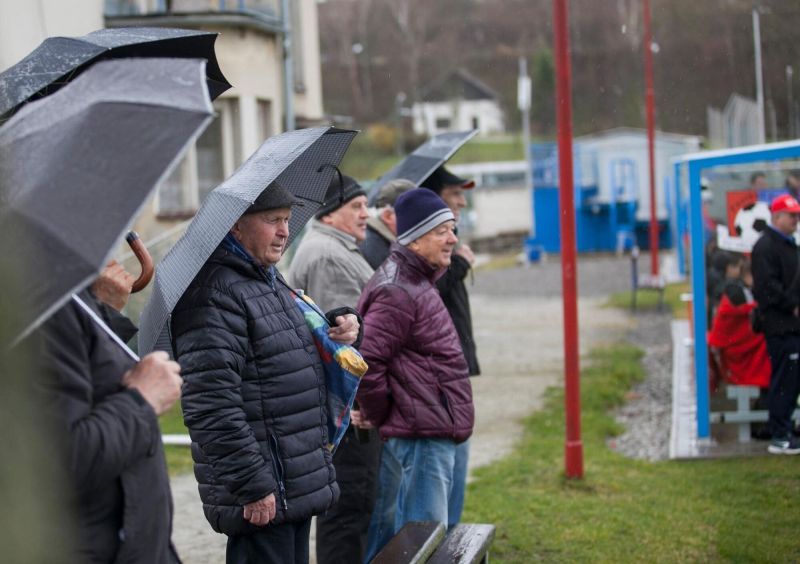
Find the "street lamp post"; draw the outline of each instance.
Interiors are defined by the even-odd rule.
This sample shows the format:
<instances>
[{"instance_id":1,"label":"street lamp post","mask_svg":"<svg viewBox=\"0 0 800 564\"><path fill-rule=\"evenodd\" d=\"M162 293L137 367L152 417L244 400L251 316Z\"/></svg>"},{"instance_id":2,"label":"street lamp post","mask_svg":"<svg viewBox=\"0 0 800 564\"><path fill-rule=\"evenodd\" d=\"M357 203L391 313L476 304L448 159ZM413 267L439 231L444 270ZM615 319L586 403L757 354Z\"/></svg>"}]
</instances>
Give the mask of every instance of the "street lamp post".
<instances>
[{"instance_id":1,"label":"street lamp post","mask_svg":"<svg viewBox=\"0 0 800 564\"><path fill-rule=\"evenodd\" d=\"M565 386L566 437L565 448L565 473L568 478L583 478L583 447L581 438L580 381L577 298L576 229L574 199L572 140L571 68L570 61L567 0L553 0L553 22L556 68L556 97L558 132L559 187L561 250L564 326Z\"/></svg>"},{"instance_id":2,"label":"street lamp post","mask_svg":"<svg viewBox=\"0 0 800 564\"><path fill-rule=\"evenodd\" d=\"M655 167L655 112L653 66L653 46L650 22L650 7L649 0L643 0L644 36L644 55L646 118L648 147L649 173L650 216L649 236L651 259L651 275L656 278L659 274L659 234L657 214Z\"/></svg>"},{"instance_id":3,"label":"street lamp post","mask_svg":"<svg viewBox=\"0 0 800 564\"><path fill-rule=\"evenodd\" d=\"M758 128L758 143L764 143L766 139L765 132L765 117L764 102L763 81L761 51L760 24L760 17L758 8L752 9L755 66L757 106Z\"/></svg>"},{"instance_id":4,"label":"street lamp post","mask_svg":"<svg viewBox=\"0 0 800 564\"><path fill-rule=\"evenodd\" d=\"M787 64L786 69L787 95L787 121L788 119L787 135L789 139L794 139L796 136L795 127L793 93L792 89L793 87L793 67Z\"/></svg>"}]
</instances>

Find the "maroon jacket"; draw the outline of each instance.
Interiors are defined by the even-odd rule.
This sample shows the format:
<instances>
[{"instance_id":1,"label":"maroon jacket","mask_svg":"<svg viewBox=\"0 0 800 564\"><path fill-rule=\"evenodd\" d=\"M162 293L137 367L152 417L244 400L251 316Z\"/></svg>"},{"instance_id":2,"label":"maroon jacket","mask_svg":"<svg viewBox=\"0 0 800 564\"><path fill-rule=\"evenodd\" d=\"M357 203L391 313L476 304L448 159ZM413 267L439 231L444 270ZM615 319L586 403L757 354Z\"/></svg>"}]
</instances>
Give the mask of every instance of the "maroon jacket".
<instances>
[{"instance_id":1,"label":"maroon jacket","mask_svg":"<svg viewBox=\"0 0 800 564\"><path fill-rule=\"evenodd\" d=\"M420 256L407 248L394 243L389 256L370 279L361 296L358 307L364 322L364 337L360 351L370 366L367 374L362 378L357 397L362 410L368 419L378 425L381 438L447 438L461 443L471 435L474 422L474 408L468 370L457 332L435 286L435 282L440 274Z\"/></svg>"}]
</instances>

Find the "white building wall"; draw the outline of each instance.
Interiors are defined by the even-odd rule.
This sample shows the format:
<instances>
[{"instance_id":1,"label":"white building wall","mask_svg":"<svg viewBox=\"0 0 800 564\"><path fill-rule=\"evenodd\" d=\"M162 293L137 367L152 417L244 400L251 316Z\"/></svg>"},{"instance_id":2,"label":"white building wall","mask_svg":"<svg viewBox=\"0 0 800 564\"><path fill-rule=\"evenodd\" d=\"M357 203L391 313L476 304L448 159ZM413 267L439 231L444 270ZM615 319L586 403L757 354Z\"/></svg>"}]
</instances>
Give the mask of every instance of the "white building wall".
<instances>
[{"instance_id":1,"label":"white building wall","mask_svg":"<svg viewBox=\"0 0 800 564\"><path fill-rule=\"evenodd\" d=\"M40 0L34 1L0 0L0 70L4 70L20 60L33 50L48 36L79 36L104 27L103 12L103 0Z\"/></svg>"},{"instance_id":2,"label":"white building wall","mask_svg":"<svg viewBox=\"0 0 800 564\"><path fill-rule=\"evenodd\" d=\"M636 198L638 202L637 220L647 220L650 216L650 196L649 161L646 132L624 132L619 134L612 134L596 139L583 138L579 140L581 153L588 157L592 154L596 155L597 171L598 202L608 203L612 200L613 180L612 168L615 161L627 159L634 163L635 169ZM659 219L668 219L666 188L672 173L671 160L680 155L699 150L699 138L690 136L662 135L657 134L655 152L656 214Z\"/></svg>"}]
</instances>

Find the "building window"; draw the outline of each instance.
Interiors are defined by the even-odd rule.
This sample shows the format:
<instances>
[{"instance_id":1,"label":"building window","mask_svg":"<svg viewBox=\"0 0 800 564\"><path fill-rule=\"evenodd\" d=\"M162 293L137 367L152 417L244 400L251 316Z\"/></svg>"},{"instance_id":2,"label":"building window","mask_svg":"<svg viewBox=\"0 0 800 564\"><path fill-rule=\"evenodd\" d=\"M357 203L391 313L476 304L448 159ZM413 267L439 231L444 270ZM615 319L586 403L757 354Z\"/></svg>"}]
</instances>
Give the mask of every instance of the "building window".
<instances>
[{"instance_id":1,"label":"building window","mask_svg":"<svg viewBox=\"0 0 800 564\"><path fill-rule=\"evenodd\" d=\"M214 102L216 117L198 139L194 146L190 148L182 161L162 183L158 188L156 200L156 214L161 219L180 219L192 216L209 193L229 176L242 161L239 106L239 99L225 97Z\"/></svg>"},{"instance_id":2,"label":"building window","mask_svg":"<svg viewBox=\"0 0 800 564\"><path fill-rule=\"evenodd\" d=\"M272 114L272 105L269 100L259 99L257 101L257 129L258 141L262 142L273 135Z\"/></svg>"},{"instance_id":3,"label":"building window","mask_svg":"<svg viewBox=\"0 0 800 564\"><path fill-rule=\"evenodd\" d=\"M450 128L451 120L448 118L437 118L435 122L437 130L438 129L446 129Z\"/></svg>"}]
</instances>

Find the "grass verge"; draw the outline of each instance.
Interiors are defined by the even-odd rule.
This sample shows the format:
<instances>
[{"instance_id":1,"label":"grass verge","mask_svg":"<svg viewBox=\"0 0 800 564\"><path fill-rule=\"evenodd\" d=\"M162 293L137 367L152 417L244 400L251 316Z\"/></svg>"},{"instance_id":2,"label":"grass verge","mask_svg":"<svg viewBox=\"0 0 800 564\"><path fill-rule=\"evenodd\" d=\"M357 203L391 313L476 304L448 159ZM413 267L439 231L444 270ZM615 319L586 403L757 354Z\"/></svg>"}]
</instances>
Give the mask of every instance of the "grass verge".
<instances>
[{"instance_id":1,"label":"grass verge","mask_svg":"<svg viewBox=\"0 0 800 564\"><path fill-rule=\"evenodd\" d=\"M680 318L686 318L688 314L687 304L680 299L681 294L690 293L689 282L682 282L666 285L664 293L664 306L672 311L673 316ZM655 310L658 305L658 292L653 290L641 289L637 293L637 309L646 310ZM617 307L626 309L631 307L632 291L624 291L611 294L606 305L613 307Z\"/></svg>"},{"instance_id":2,"label":"grass verge","mask_svg":"<svg viewBox=\"0 0 800 564\"><path fill-rule=\"evenodd\" d=\"M166 459L168 469L170 476L188 473L192 471L192 461L190 448L187 446L165 446ZM181 408L179 401L167 412L158 419L162 434L189 434L183 423Z\"/></svg>"},{"instance_id":3,"label":"grass verge","mask_svg":"<svg viewBox=\"0 0 800 564\"><path fill-rule=\"evenodd\" d=\"M564 423L563 390L550 389L544 409L525 420L521 441L509 456L476 472L476 479L469 485L463 522L495 523L498 532L492 550L493 562L675 562L679 561L742 562L787 562L800 560L800 542L797 535L797 508L800 501L800 461L792 457L780 457L652 463L627 459L606 447L607 438L621 432L608 411L623 402L625 392L644 375L640 363L641 351L631 346L619 345L591 351L588 366L582 370L582 422L585 469L584 480L566 480L563 474Z\"/></svg>"}]
</instances>

